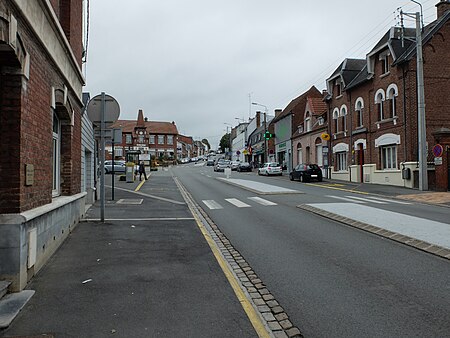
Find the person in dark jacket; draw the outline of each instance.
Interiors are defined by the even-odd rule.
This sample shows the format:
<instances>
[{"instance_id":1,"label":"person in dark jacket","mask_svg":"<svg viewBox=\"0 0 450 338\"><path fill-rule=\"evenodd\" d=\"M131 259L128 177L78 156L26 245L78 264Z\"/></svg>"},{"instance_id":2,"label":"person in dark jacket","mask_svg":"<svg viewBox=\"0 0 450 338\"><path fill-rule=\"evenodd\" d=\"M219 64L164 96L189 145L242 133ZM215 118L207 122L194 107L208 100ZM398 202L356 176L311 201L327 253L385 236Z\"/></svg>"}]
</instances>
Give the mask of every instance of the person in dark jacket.
<instances>
[{"instance_id":1,"label":"person in dark jacket","mask_svg":"<svg viewBox=\"0 0 450 338\"><path fill-rule=\"evenodd\" d=\"M140 162L139 167L139 180L141 181L142 175L143 173L145 180L147 180L147 176L146 175L144 162Z\"/></svg>"}]
</instances>

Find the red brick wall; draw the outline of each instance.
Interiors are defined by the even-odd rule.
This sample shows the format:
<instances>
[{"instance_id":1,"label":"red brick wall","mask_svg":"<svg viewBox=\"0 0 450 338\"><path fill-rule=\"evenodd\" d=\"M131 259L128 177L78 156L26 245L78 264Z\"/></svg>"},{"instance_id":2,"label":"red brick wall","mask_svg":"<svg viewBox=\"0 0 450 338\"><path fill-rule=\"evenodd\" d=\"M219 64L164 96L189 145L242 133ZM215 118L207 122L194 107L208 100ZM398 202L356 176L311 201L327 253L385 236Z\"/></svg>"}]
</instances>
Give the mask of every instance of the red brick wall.
<instances>
[{"instance_id":1,"label":"red brick wall","mask_svg":"<svg viewBox=\"0 0 450 338\"><path fill-rule=\"evenodd\" d=\"M20 69L11 70L7 68L1 78L0 97L1 106L0 111L0 130L4 138L0 144L4 156L0 164L0 172L2 179L0 185L0 213L22 212L52 202L52 131L53 115L51 107L51 87L62 88L65 81L47 54L24 21L20 17L19 13L13 13L18 20L18 32L30 57L30 69L29 80L22 75L14 75L10 74L20 73ZM75 126L69 135L65 135L70 149L63 155L62 170L63 174L62 189L62 194L73 194L80 191L81 183L80 163L81 159L81 109L75 98L76 94L69 91L68 96L73 105ZM30 186L25 186L25 164L34 164L34 184Z\"/></svg>"}]
</instances>

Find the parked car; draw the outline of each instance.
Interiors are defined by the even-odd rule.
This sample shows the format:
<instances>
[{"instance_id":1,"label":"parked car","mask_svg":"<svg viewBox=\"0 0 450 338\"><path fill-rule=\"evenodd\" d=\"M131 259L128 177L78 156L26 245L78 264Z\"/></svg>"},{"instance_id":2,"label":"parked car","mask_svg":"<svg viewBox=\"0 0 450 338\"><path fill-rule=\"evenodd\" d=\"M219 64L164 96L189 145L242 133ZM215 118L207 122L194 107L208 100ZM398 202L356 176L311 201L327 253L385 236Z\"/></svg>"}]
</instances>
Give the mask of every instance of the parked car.
<instances>
[{"instance_id":1,"label":"parked car","mask_svg":"<svg viewBox=\"0 0 450 338\"><path fill-rule=\"evenodd\" d=\"M301 182L308 182L312 180L316 180L320 182L323 180L322 171L318 165L316 164L298 164L289 175L289 177L291 181L295 180L299 180Z\"/></svg>"},{"instance_id":2,"label":"parked car","mask_svg":"<svg viewBox=\"0 0 450 338\"><path fill-rule=\"evenodd\" d=\"M250 172L252 171L252 167L250 163L246 162L240 162L238 166L237 171L240 172L246 171Z\"/></svg>"},{"instance_id":3,"label":"parked car","mask_svg":"<svg viewBox=\"0 0 450 338\"><path fill-rule=\"evenodd\" d=\"M209 166L214 166L214 160L212 159L208 159L206 165Z\"/></svg>"},{"instance_id":4,"label":"parked car","mask_svg":"<svg viewBox=\"0 0 450 338\"><path fill-rule=\"evenodd\" d=\"M275 162L267 162L269 163L264 163L258 170L258 175L268 175L266 176L273 175L282 175L282 166Z\"/></svg>"},{"instance_id":5,"label":"parked car","mask_svg":"<svg viewBox=\"0 0 450 338\"><path fill-rule=\"evenodd\" d=\"M214 167L214 171L221 172L223 172L225 168L230 168L231 165L229 160L220 159L216 164Z\"/></svg>"},{"instance_id":6,"label":"parked car","mask_svg":"<svg viewBox=\"0 0 450 338\"><path fill-rule=\"evenodd\" d=\"M117 173L125 173L126 170L125 161L121 160L115 160L114 163L114 172ZM113 165L113 161L111 160L109 160L104 162L105 173L107 174L112 173Z\"/></svg>"},{"instance_id":7,"label":"parked car","mask_svg":"<svg viewBox=\"0 0 450 338\"><path fill-rule=\"evenodd\" d=\"M232 171L236 171L237 170L240 163L239 161L231 161L230 166L230 167Z\"/></svg>"}]
</instances>

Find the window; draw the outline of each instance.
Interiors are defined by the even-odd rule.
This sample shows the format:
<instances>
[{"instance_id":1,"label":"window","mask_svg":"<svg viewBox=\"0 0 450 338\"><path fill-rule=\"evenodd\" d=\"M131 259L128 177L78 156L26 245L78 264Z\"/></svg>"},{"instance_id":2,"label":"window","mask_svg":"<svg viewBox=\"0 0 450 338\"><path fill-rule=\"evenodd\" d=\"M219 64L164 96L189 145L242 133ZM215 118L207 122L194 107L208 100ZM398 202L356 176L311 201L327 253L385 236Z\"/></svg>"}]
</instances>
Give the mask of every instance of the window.
<instances>
[{"instance_id":1,"label":"window","mask_svg":"<svg viewBox=\"0 0 450 338\"><path fill-rule=\"evenodd\" d=\"M388 73L390 69L389 57L389 53L388 52L380 54L379 58L381 65L381 69L382 75Z\"/></svg>"},{"instance_id":2,"label":"window","mask_svg":"<svg viewBox=\"0 0 450 338\"><path fill-rule=\"evenodd\" d=\"M297 158L297 162L298 164L302 163L302 146L299 142L299 144L297 144L297 153L298 157Z\"/></svg>"},{"instance_id":3,"label":"window","mask_svg":"<svg viewBox=\"0 0 450 338\"><path fill-rule=\"evenodd\" d=\"M335 108L335 110L333 112L333 116L335 128L335 133L338 133L339 131L339 124L338 122L339 112L337 108Z\"/></svg>"},{"instance_id":4,"label":"window","mask_svg":"<svg viewBox=\"0 0 450 338\"><path fill-rule=\"evenodd\" d=\"M378 117L378 121L381 121L385 119L383 105L383 103L385 99L384 91L381 89L377 91L375 98L375 103L377 106Z\"/></svg>"},{"instance_id":5,"label":"window","mask_svg":"<svg viewBox=\"0 0 450 338\"><path fill-rule=\"evenodd\" d=\"M337 153L336 154L336 169L339 171L343 171L347 170L347 152L339 152Z\"/></svg>"},{"instance_id":6,"label":"window","mask_svg":"<svg viewBox=\"0 0 450 338\"><path fill-rule=\"evenodd\" d=\"M358 98L356 104L355 103L356 119L357 127L362 127L363 125L363 102L362 98Z\"/></svg>"},{"instance_id":7,"label":"window","mask_svg":"<svg viewBox=\"0 0 450 338\"><path fill-rule=\"evenodd\" d=\"M341 108L341 111L340 116L344 117L343 118L343 131L345 132L347 129L347 108L344 104Z\"/></svg>"},{"instance_id":8,"label":"window","mask_svg":"<svg viewBox=\"0 0 450 338\"><path fill-rule=\"evenodd\" d=\"M384 146L380 147L381 155L381 160L382 168L385 169L391 170L393 169L397 169L397 146L395 145L387 145L389 146Z\"/></svg>"},{"instance_id":9,"label":"window","mask_svg":"<svg viewBox=\"0 0 450 338\"><path fill-rule=\"evenodd\" d=\"M121 148L115 148L114 151L115 155L114 153L115 157L123 157L123 149Z\"/></svg>"},{"instance_id":10,"label":"window","mask_svg":"<svg viewBox=\"0 0 450 338\"><path fill-rule=\"evenodd\" d=\"M164 144L165 143L164 140L164 135L158 135L158 144Z\"/></svg>"},{"instance_id":11,"label":"window","mask_svg":"<svg viewBox=\"0 0 450 338\"><path fill-rule=\"evenodd\" d=\"M167 144L169 145L173 145L173 135L168 135L167 138Z\"/></svg>"},{"instance_id":12,"label":"window","mask_svg":"<svg viewBox=\"0 0 450 338\"><path fill-rule=\"evenodd\" d=\"M311 131L312 128L311 123L311 113L309 112L307 112L305 117L305 121L306 131L307 132Z\"/></svg>"},{"instance_id":13,"label":"window","mask_svg":"<svg viewBox=\"0 0 450 338\"><path fill-rule=\"evenodd\" d=\"M143 144L145 142L144 139L144 135L138 135L138 142L139 144Z\"/></svg>"},{"instance_id":14,"label":"window","mask_svg":"<svg viewBox=\"0 0 450 338\"><path fill-rule=\"evenodd\" d=\"M155 135L149 135L149 143L151 144L155 144Z\"/></svg>"},{"instance_id":15,"label":"window","mask_svg":"<svg viewBox=\"0 0 450 338\"><path fill-rule=\"evenodd\" d=\"M53 114L53 159L52 163L53 169L52 192L52 196L58 196L60 192L59 186L60 184L60 156L61 158L60 150L61 138L60 140L61 132L61 125L57 115L54 111Z\"/></svg>"},{"instance_id":16,"label":"window","mask_svg":"<svg viewBox=\"0 0 450 338\"><path fill-rule=\"evenodd\" d=\"M340 80L336 80L335 84L336 90L336 96L341 96L342 94L342 85Z\"/></svg>"},{"instance_id":17,"label":"window","mask_svg":"<svg viewBox=\"0 0 450 338\"><path fill-rule=\"evenodd\" d=\"M396 98L398 95L398 89L396 85L394 84L392 84L388 87L387 92L387 98L389 101L389 110L390 118L393 118L397 116L396 103Z\"/></svg>"},{"instance_id":18,"label":"window","mask_svg":"<svg viewBox=\"0 0 450 338\"><path fill-rule=\"evenodd\" d=\"M130 134L126 134L126 144L132 144L132 135Z\"/></svg>"}]
</instances>

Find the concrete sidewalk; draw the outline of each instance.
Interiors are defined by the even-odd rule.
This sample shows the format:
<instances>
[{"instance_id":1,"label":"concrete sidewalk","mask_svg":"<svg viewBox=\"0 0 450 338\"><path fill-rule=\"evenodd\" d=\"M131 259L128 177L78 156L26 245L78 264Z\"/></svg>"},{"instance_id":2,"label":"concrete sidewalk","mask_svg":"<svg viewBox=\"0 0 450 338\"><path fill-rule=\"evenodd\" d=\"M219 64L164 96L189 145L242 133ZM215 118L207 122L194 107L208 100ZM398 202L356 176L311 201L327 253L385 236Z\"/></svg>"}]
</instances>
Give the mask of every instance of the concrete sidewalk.
<instances>
[{"instance_id":1,"label":"concrete sidewalk","mask_svg":"<svg viewBox=\"0 0 450 338\"><path fill-rule=\"evenodd\" d=\"M140 189L141 195L132 192L140 182L128 183L116 181L115 201L107 201L105 213L106 223L84 221L77 226L63 245L27 287L36 291L35 295L13 322L9 328L0 332L0 336L32 336L44 334L57 337L256 337L256 332L216 260L172 178L168 174L152 176ZM100 212L98 202L88 211L87 219L99 219Z\"/></svg>"}]
</instances>

